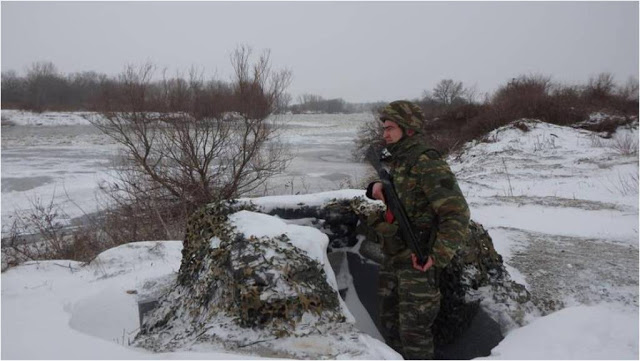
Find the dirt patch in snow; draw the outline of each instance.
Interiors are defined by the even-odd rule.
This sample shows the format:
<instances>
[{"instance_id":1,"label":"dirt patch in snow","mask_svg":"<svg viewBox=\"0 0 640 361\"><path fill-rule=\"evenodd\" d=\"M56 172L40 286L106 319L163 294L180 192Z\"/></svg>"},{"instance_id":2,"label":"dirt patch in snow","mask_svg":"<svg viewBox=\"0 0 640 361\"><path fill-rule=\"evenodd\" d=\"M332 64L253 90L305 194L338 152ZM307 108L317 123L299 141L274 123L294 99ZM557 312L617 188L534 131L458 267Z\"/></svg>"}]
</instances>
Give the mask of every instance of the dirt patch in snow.
<instances>
[{"instance_id":1,"label":"dirt patch in snow","mask_svg":"<svg viewBox=\"0 0 640 361\"><path fill-rule=\"evenodd\" d=\"M613 210L623 212L634 212L635 210L631 207L620 205L619 204L579 199L575 199L549 196L545 197L512 196L496 196L495 199L504 203L514 203L520 205L535 205L548 207L567 208L576 208L586 210Z\"/></svg>"},{"instance_id":2,"label":"dirt patch in snow","mask_svg":"<svg viewBox=\"0 0 640 361\"><path fill-rule=\"evenodd\" d=\"M638 248L632 245L606 242L597 239L561 236L521 230L516 228L499 227L512 233L515 240L519 241L521 247L515 250L509 264L521 271L528 283L534 300L552 310L562 308L575 303L590 304L605 302L617 302L638 307Z\"/></svg>"}]
</instances>

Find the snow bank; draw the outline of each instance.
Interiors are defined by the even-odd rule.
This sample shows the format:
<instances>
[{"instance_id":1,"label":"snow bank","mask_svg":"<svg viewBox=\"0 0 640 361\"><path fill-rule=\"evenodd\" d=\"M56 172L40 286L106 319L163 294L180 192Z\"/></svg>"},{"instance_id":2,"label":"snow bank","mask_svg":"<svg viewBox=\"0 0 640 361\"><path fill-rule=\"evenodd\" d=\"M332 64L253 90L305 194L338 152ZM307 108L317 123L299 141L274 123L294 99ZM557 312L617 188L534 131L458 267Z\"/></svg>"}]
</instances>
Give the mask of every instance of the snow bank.
<instances>
[{"instance_id":1,"label":"snow bank","mask_svg":"<svg viewBox=\"0 0 640 361\"><path fill-rule=\"evenodd\" d=\"M320 207L335 199L347 199L365 195L365 190L349 189L344 189L342 190L332 191L300 195L292 195L270 196L255 198L242 198L237 201L244 202L250 202L258 207L261 212L269 212L276 208L298 208L303 205L313 207Z\"/></svg>"},{"instance_id":2,"label":"snow bank","mask_svg":"<svg viewBox=\"0 0 640 361\"><path fill-rule=\"evenodd\" d=\"M534 321L525 327L513 331L496 347L492 351L492 355L486 359L638 359L639 355L638 310L621 309L613 305L602 304L595 306L580 306L567 308Z\"/></svg>"}]
</instances>

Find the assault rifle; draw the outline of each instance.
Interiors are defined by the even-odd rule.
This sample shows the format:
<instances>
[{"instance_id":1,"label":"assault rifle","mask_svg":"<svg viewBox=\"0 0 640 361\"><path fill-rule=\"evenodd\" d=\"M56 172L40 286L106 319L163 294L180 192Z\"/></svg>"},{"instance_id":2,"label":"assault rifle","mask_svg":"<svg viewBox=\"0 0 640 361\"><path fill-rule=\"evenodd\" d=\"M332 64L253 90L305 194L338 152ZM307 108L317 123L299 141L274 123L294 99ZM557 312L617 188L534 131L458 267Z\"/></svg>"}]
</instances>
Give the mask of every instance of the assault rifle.
<instances>
[{"instance_id":1,"label":"assault rifle","mask_svg":"<svg viewBox=\"0 0 640 361\"><path fill-rule=\"evenodd\" d=\"M416 256L420 265L424 265L427 261L428 255L424 255L419 245L419 239L410 223L403 205L400 200L396 192L389 173L381 164L379 154L372 145L366 152L366 158L375 169L383 186L385 200L388 207L396 218L403 237L409 244L409 246ZM428 249L430 250L433 242L432 238L435 238L435 229L431 229Z\"/></svg>"}]
</instances>

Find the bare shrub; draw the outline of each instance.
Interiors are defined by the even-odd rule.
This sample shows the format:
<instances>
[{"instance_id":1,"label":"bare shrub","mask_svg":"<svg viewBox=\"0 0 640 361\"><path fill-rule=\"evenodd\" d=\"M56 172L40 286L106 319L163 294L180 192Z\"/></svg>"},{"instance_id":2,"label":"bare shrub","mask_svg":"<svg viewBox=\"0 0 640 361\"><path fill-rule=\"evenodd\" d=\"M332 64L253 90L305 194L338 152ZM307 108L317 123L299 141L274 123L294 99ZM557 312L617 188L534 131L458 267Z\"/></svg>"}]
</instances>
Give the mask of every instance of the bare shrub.
<instances>
[{"instance_id":1,"label":"bare shrub","mask_svg":"<svg viewBox=\"0 0 640 361\"><path fill-rule=\"evenodd\" d=\"M382 124L378 118L378 110L374 110L371 114L371 118L367 121L362 123L358 128L354 142L355 146L352 151L352 158L357 161L364 161L366 152L370 145L376 145L381 147L385 144L382 135L383 131Z\"/></svg>"},{"instance_id":2,"label":"bare shrub","mask_svg":"<svg viewBox=\"0 0 640 361\"><path fill-rule=\"evenodd\" d=\"M608 148L623 156L637 155L639 151L639 144L637 136L630 134L626 134L615 137L611 137L603 136L595 133L590 136L591 146L598 148Z\"/></svg>"},{"instance_id":3,"label":"bare shrub","mask_svg":"<svg viewBox=\"0 0 640 361\"><path fill-rule=\"evenodd\" d=\"M443 79L435 86L432 93L434 98L440 102L445 105L449 105L453 104L457 102L464 102L465 91L463 87L463 83L454 81L451 79Z\"/></svg>"},{"instance_id":4,"label":"bare shrub","mask_svg":"<svg viewBox=\"0 0 640 361\"><path fill-rule=\"evenodd\" d=\"M107 233L116 243L136 240L175 239L178 230L183 230L187 215L200 206L214 201L235 198L248 194L264 184L268 178L283 171L290 159L287 146L278 141L278 122L266 118L275 112L290 81L290 71L272 71L268 52L264 52L255 62L251 62L251 48L239 46L230 57L235 73L231 83L205 82L199 72L192 70L187 80L180 77L164 80L158 88L150 83L156 68L149 64L138 67L128 66L120 76L119 81L106 87L101 100L101 117L89 117L91 123L122 146L120 161L116 164L117 181L101 185L112 207L105 215Z\"/></svg>"},{"instance_id":5,"label":"bare shrub","mask_svg":"<svg viewBox=\"0 0 640 361\"><path fill-rule=\"evenodd\" d=\"M14 212L13 221L7 236L2 239L2 271L26 261L69 259L81 261L88 261L96 256L101 251L105 249L93 236L91 228L87 227L75 230L68 227L64 221L69 218L54 201L55 193L49 202L44 202L39 198L31 200L31 206L29 210L21 212Z\"/></svg>"},{"instance_id":6,"label":"bare shrub","mask_svg":"<svg viewBox=\"0 0 640 361\"><path fill-rule=\"evenodd\" d=\"M617 178L612 180L608 178L609 184L605 184L605 188L610 192L614 194L619 194L623 196L634 195L638 194L638 172L631 172L624 174L618 173Z\"/></svg>"},{"instance_id":7,"label":"bare shrub","mask_svg":"<svg viewBox=\"0 0 640 361\"><path fill-rule=\"evenodd\" d=\"M541 75L527 75L512 79L506 86L499 88L492 100L491 104L500 118L509 121L524 118L529 118L562 125L574 123L581 120L586 116L586 112L579 105L579 98L572 96L572 89L565 89L552 83L550 77Z\"/></svg>"},{"instance_id":8,"label":"bare shrub","mask_svg":"<svg viewBox=\"0 0 640 361\"><path fill-rule=\"evenodd\" d=\"M618 95L624 99L630 101L638 101L639 94L638 89L639 91L639 86L638 79L632 76L627 79L625 84L618 89Z\"/></svg>"},{"instance_id":9,"label":"bare shrub","mask_svg":"<svg viewBox=\"0 0 640 361\"><path fill-rule=\"evenodd\" d=\"M614 94L615 84L613 75L609 73L601 73L596 76L590 78L586 87L585 91L585 95L592 98L597 99L605 99L610 97Z\"/></svg>"},{"instance_id":10,"label":"bare shrub","mask_svg":"<svg viewBox=\"0 0 640 361\"><path fill-rule=\"evenodd\" d=\"M633 135L627 133L621 136L614 137L611 146L618 154L627 156L634 155L638 155L639 145L637 136Z\"/></svg>"}]
</instances>

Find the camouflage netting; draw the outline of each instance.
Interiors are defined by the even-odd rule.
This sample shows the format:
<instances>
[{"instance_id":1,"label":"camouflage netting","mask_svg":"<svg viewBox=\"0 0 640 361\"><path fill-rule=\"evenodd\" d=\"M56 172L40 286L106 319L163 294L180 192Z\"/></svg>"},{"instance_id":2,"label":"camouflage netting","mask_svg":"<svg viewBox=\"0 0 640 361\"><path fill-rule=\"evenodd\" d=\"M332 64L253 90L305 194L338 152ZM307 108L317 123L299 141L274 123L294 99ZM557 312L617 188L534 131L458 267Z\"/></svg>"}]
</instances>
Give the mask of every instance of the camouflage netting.
<instances>
[{"instance_id":1,"label":"camouflage netting","mask_svg":"<svg viewBox=\"0 0 640 361\"><path fill-rule=\"evenodd\" d=\"M214 344L230 350L256 352L257 347L250 347L267 341L289 336L303 336L316 333L351 335L357 338L358 331L346 321L340 306L339 295L327 282L323 266L292 244L285 234L270 238L246 237L230 225L228 216L244 207L217 204L205 207L194 214L189 220L184 243L182 262L176 285L166 294L160 297L159 305L145 318L134 344L158 352L189 348L195 345ZM270 355L278 357L300 356L283 351L277 352L271 350ZM308 357L317 358L336 356L309 353Z\"/></svg>"}]
</instances>

